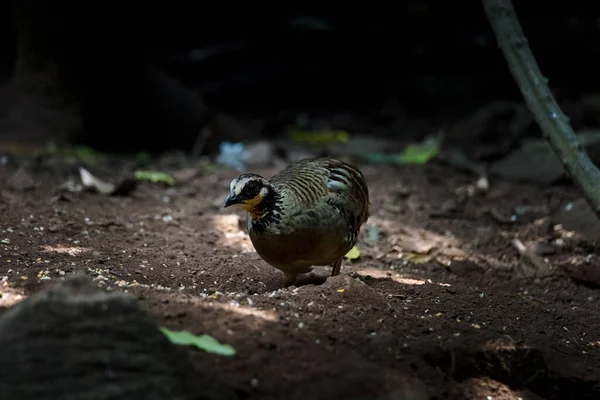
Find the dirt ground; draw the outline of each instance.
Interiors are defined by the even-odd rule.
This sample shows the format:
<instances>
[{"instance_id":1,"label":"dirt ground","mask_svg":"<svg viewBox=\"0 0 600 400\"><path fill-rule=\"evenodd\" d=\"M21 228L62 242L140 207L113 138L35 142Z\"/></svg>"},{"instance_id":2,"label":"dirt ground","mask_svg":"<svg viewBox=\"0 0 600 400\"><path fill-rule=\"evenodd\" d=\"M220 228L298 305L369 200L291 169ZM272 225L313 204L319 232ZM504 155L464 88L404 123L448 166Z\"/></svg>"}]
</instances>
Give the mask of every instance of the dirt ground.
<instances>
[{"instance_id":1,"label":"dirt ground","mask_svg":"<svg viewBox=\"0 0 600 400\"><path fill-rule=\"evenodd\" d=\"M555 225L550 214L579 196L569 184L542 189L531 186L492 180L486 193L477 193L473 177L439 165L397 167L361 165L371 189L372 215L361 233L359 260L344 262L341 276L325 279L331 270L318 267L296 287L282 289L282 274L262 261L254 251L244 229L245 217L241 211L221 208L235 170L222 170L203 174L186 183L172 187L144 182L130 196L106 196L90 192L62 193L57 188L69 179L77 179L76 169L39 165L26 168L34 188L11 189L8 184L18 165L9 163L0 167L0 276L2 280L0 305L7 307L49 284L80 270L90 274L102 287L133 293L162 326L209 334L237 348L237 356L227 357L188 350L199 372L236 389L240 398L249 399L582 399L600 398L600 289L576 281L566 271L600 268L597 245ZM123 168L115 162L97 173L103 177L117 176ZM511 222L514 208L527 211ZM526 247L524 256L517 251L521 243ZM267 176L276 171L260 170Z\"/></svg>"}]
</instances>

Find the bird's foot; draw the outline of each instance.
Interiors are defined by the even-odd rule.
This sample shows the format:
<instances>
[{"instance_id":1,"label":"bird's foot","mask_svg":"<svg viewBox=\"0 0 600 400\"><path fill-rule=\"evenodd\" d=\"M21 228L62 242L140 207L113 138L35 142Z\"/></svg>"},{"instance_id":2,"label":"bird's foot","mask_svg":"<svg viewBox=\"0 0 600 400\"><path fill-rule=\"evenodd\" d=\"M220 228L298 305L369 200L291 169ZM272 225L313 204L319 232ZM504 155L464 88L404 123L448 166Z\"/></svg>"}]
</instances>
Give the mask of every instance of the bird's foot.
<instances>
[{"instance_id":1,"label":"bird's foot","mask_svg":"<svg viewBox=\"0 0 600 400\"><path fill-rule=\"evenodd\" d=\"M331 276L335 276L339 275L341 271L342 259L341 259L332 264L333 269L332 270Z\"/></svg>"},{"instance_id":2,"label":"bird's foot","mask_svg":"<svg viewBox=\"0 0 600 400\"><path fill-rule=\"evenodd\" d=\"M297 274L285 273L284 274L284 287L286 287L286 288L294 285L297 279Z\"/></svg>"}]
</instances>

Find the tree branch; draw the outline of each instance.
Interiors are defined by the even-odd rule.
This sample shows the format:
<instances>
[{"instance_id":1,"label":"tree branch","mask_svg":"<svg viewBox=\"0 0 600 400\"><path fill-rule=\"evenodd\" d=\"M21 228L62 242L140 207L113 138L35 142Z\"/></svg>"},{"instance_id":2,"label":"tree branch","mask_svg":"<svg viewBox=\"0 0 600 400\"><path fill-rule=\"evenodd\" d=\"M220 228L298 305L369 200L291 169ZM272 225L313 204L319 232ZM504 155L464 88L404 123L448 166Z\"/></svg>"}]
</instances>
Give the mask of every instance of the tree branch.
<instances>
[{"instance_id":1,"label":"tree branch","mask_svg":"<svg viewBox=\"0 0 600 400\"><path fill-rule=\"evenodd\" d=\"M573 181L577 185L596 214L600 219L600 171L591 161L569 124L568 119L560 109L548 87L547 80L541 73L523 32L511 0L482 0L489 21L496 36L498 44L504 55L510 70L521 92L528 107L532 113L542 132L561 161Z\"/></svg>"}]
</instances>

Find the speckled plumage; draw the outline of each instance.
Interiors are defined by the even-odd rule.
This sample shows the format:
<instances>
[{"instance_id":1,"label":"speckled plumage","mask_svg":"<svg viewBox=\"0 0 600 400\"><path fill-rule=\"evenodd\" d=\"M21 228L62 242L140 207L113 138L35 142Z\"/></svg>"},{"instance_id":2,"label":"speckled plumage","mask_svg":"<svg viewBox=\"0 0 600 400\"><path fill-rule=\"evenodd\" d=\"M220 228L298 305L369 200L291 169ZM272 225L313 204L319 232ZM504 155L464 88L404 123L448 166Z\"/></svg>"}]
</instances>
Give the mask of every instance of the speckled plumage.
<instances>
[{"instance_id":1,"label":"speckled plumage","mask_svg":"<svg viewBox=\"0 0 600 400\"><path fill-rule=\"evenodd\" d=\"M333 265L332 275L339 274L343 256L355 245L361 226L368 220L369 208L369 197L367 184L362 173L354 166L332 158L315 158L302 160L291 165L276 174L268 181L256 174L242 174L231 182L232 193L227 204L240 204L248 213L248 230L250 238L257 252L266 262L284 273L287 286L294 283L298 274L310 272L313 265Z\"/></svg>"}]
</instances>

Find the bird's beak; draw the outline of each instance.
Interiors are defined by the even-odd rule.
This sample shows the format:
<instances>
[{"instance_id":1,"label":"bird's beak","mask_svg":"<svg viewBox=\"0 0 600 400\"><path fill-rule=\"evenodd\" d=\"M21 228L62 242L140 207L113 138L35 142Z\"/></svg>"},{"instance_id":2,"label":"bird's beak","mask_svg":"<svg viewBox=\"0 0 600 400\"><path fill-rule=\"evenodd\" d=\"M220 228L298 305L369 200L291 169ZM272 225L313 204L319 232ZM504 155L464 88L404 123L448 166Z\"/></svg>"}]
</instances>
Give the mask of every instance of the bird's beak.
<instances>
[{"instance_id":1,"label":"bird's beak","mask_svg":"<svg viewBox=\"0 0 600 400\"><path fill-rule=\"evenodd\" d=\"M238 204L242 201L238 198L237 199L235 192L232 191L228 196L225 201L224 208L226 208L232 205Z\"/></svg>"}]
</instances>

